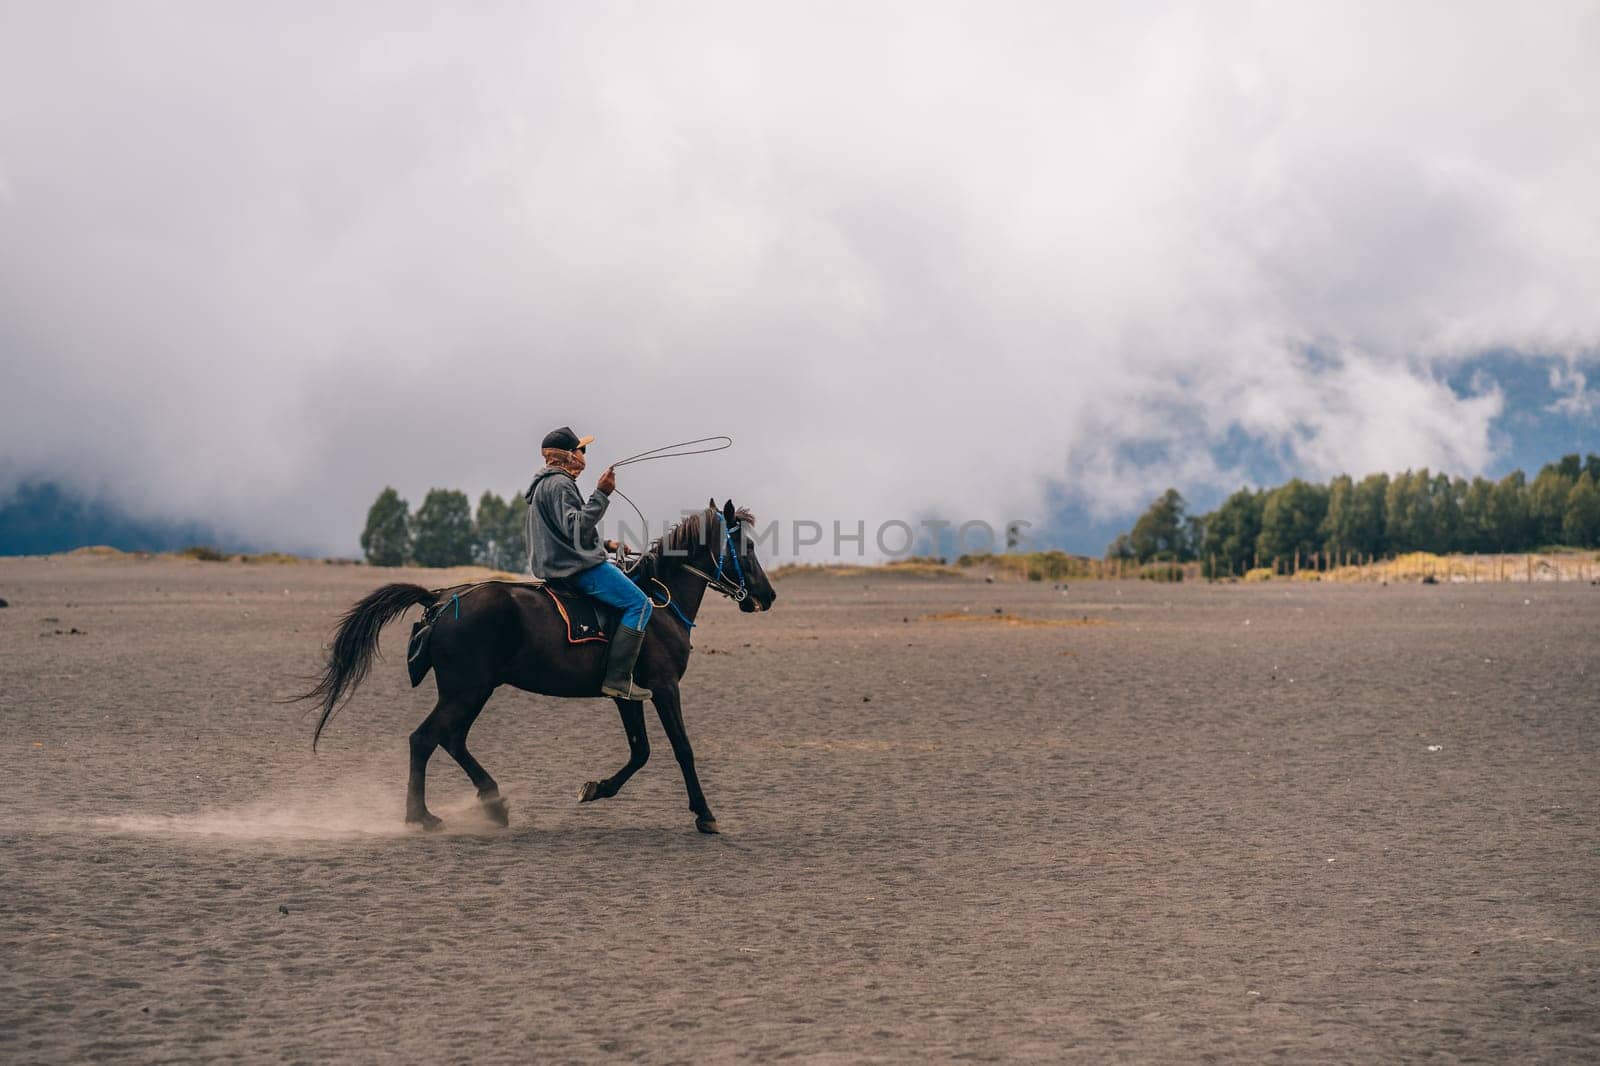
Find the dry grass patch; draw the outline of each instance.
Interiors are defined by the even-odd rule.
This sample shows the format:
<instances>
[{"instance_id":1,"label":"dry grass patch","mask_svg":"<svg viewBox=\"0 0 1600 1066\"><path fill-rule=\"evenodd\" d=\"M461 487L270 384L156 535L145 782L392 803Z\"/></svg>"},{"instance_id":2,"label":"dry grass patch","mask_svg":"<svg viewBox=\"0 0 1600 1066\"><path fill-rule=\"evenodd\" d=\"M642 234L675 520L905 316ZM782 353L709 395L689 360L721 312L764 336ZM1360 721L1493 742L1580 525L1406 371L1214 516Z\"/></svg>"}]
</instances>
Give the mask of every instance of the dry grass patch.
<instances>
[{"instance_id":1,"label":"dry grass patch","mask_svg":"<svg viewBox=\"0 0 1600 1066\"><path fill-rule=\"evenodd\" d=\"M1322 574L1322 580L1337 582L1413 582L1428 579L1441 583L1584 581L1600 578L1600 554L1592 551L1548 551L1543 552L1472 555L1461 554L1441 555L1428 552L1410 552L1391 559L1335 568Z\"/></svg>"}]
</instances>

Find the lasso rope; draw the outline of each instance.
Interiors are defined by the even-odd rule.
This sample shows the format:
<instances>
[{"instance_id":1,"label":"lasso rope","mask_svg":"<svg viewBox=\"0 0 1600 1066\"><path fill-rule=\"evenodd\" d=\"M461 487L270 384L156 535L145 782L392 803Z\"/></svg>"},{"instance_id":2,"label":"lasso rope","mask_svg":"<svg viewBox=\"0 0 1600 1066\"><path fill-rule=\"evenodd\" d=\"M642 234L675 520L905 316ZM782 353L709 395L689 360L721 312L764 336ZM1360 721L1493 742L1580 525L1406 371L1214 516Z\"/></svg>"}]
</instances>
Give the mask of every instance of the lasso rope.
<instances>
[{"instance_id":1,"label":"lasso rope","mask_svg":"<svg viewBox=\"0 0 1600 1066\"><path fill-rule=\"evenodd\" d=\"M651 449L609 464L612 469L635 463L660 459L668 459L709 453L725 450L733 445L733 439L726 435L715 435L708 437L665 445ZM633 500L619 490L613 488L613 493L620 497L632 507L641 521L641 534L648 534L648 521ZM708 444L712 445L708 447L695 447Z\"/></svg>"},{"instance_id":2,"label":"lasso rope","mask_svg":"<svg viewBox=\"0 0 1600 1066\"><path fill-rule=\"evenodd\" d=\"M666 445L651 449L609 464L613 469L639 462L688 456L725 450L733 445L733 439L725 435L718 435ZM721 442L708 447L693 447L711 442ZM692 450L676 450L687 448Z\"/></svg>"}]
</instances>

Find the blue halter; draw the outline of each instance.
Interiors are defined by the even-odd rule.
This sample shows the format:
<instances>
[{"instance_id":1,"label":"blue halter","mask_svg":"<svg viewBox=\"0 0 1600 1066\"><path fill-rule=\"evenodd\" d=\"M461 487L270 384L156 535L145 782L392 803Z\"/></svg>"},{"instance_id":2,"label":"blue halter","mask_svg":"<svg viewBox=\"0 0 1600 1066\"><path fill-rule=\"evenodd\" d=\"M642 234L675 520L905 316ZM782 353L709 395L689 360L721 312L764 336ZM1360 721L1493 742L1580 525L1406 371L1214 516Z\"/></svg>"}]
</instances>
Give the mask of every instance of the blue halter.
<instances>
[{"instance_id":1,"label":"blue halter","mask_svg":"<svg viewBox=\"0 0 1600 1066\"><path fill-rule=\"evenodd\" d=\"M724 523L724 539L721 551L716 561L715 574L708 574L687 563L682 564L682 568L706 580L707 586L739 603L748 598L749 592L737 549L733 541L733 528ZM728 580L725 574L730 559L737 581L736 585Z\"/></svg>"},{"instance_id":2,"label":"blue halter","mask_svg":"<svg viewBox=\"0 0 1600 1066\"><path fill-rule=\"evenodd\" d=\"M735 594L731 594L735 601L744 600L748 595L748 589L746 585L737 549L733 542L733 531L725 526L725 534L723 550L718 559L715 577L716 582L725 584L724 571L727 562L731 559L738 582Z\"/></svg>"}]
</instances>

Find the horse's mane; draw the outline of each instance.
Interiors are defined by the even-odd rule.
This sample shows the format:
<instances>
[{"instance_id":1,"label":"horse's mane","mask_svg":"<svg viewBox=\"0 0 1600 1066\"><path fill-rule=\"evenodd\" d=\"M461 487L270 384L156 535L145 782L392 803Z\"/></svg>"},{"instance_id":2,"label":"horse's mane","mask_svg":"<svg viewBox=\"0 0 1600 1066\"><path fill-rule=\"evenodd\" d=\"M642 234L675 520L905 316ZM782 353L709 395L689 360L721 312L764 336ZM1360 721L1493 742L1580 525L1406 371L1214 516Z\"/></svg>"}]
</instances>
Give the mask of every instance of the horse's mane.
<instances>
[{"instance_id":1,"label":"horse's mane","mask_svg":"<svg viewBox=\"0 0 1600 1066\"><path fill-rule=\"evenodd\" d=\"M646 576L654 576L662 562L670 556L681 559L695 547L704 543L709 523L722 521L722 511L712 508L708 508L700 512L689 515L658 538L644 551L635 565L648 568L644 571ZM748 509L740 508L734 514L739 524L755 523L755 516Z\"/></svg>"}]
</instances>

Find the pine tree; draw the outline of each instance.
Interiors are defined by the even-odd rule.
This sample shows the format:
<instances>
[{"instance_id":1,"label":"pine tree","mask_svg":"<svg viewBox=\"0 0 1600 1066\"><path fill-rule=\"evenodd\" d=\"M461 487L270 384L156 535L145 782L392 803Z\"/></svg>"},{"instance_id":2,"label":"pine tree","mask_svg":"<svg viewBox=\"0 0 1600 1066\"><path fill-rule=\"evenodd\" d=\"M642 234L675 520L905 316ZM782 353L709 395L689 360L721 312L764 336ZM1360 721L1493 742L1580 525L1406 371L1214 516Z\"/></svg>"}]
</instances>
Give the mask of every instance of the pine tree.
<instances>
[{"instance_id":1,"label":"pine tree","mask_svg":"<svg viewBox=\"0 0 1600 1066\"><path fill-rule=\"evenodd\" d=\"M1532 526L1535 547L1561 543L1563 537L1563 526L1567 505L1567 497L1577 480L1576 474L1569 476L1566 467L1577 465L1577 456L1573 455L1559 463L1547 464L1526 490L1529 519Z\"/></svg>"},{"instance_id":2,"label":"pine tree","mask_svg":"<svg viewBox=\"0 0 1600 1066\"><path fill-rule=\"evenodd\" d=\"M1514 470L1496 483L1491 493L1489 511L1489 526L1492 551L1504 553L1522 551L1531 545L1531 531L1527 507L1525 476L1521 470Z\"/></svg>"},{"instance_id":3,"label":"pine tree","mask_svg":"<svg viewBox=\"0 0 1600 1066\"><path fill-rule=\"evenodd\" d=\"M370 508L360 542L368 564L376 566L402 566L411 552L411 534L408 516L408 503L391 487L385 487Z\"/></svg>"},{"instance_id":4,"label":"pine tree","mask_svg":"<svg viewBox=\"0 0 1600 1066\"><path fill-rule=\"evenodd\" d=\"M496 569L507 569L503 564L504 546L502 542L508 509L506 502L494 492L485 491L480 498L474 520L473 557L477 564Z\"/></svg>"},{"instance_id":5,"label":"pine tree","mask_svg":"<svg viewBox=\"0 0 1600 1066\"><path fill-rule=\"evenodd\" d=\"M474 535L471 511L466 495L459 490L430 489L413 521L413 555L419 566L446 567L470 564L473 560Z\"/></svg>"},{"instance_id":6,"label":"pine tree","mask_svg":"<svg viewBox=\"0 0 1600 1066\"><path fill-rule=\"evenodd\" d=\"M1141 562L1157 559L1182 561L1189 558L1189 544L1184 517L1185 501L1175 489L1169 488L1136 522L1130 534L1131 547L1134 556Z\"/></svg>"},{"instance_id":7,"label":"pine tree","mask_svg":"<svg viewBox=\"0 0 1600 1066\"><path fill-rule=\"evenodd\" d=\"M1390 480L1387 474L1380 473L1367 476L1355 485L1352 493L1349 547L1358 553L1369 556L1381 555L1388 549L1385 537L1386 513L1385 503Z\"/></svg>"},{"instance_id":8,"label":"pine tree","mask_svg":"<svg viewBox=\"0 0 1600 1066\"><path fill-rule=\"evenodd\" d=\"M527 504L520 494L511 496L510 502L487 490L480 498L474 522L474 559L481 565L508 572L521 572L527 568L527 553L525 524Z\"/></svg>"},{"instance_id":9,"label":"pine tree","mask_svg":"<svg viewBox=\"0 0 1600 1066\"><path fill-rule=\"evenodd\" d=\"M1570 546L1587 548L1600 547L1600 488L1586 469L1575 482L1568 495L1562 530L1564 543Z\"/></svg>"},{"instance_id":10,"label":"pine tree","mask_svg":"<svg viewBox=\"0 0 1600 1066\"><path fill-rule=\"evenodd\" d=\"M1492 483L1478 475L1467 485L1460 495L1460 547L1462 551L1473 552L1493 551L1491 515Z\"/></svg>"},{"instance_id":11,"label":"pine tree","mask_svg":"<svg viewBox=\"0 0 1600 1066\"><path fill-rule=\"evenodd\" d=\"M1325 549L1332 555L1339 555L1350 550L1354 541L1354 522L1356 518L1354 483L1348 475L1338 475L1329 484L1327 510L1320 533Z\"/></svg>"},{"instance_id":12,"label":"pine tree","mask_svg":"<svg viewBox=\"0 0 1600 1066\"><path fill-rule=\"evenodd\" d=\"M1224 574L1242 574L1252 565L1260 531L1263 494L1242 488L1226 499L1216 511L1205 517L1205 534L1200 551L1209 569L1214 563L1218 573L1208 573L1212 578Z\"/></svg>"},{"instance_id":13,"label":"pine tree","mask_svg":"<svg viewBox=\"0 0 1600 1066\"><path fill-rule=\"evenodd\" d=\"M528 570L528 552L526 530L526 520L528 504L519 492L511 497L506 511L500 536L501 556L500 569L520 573Z\"/></svg>"},{"instance_id":14,"label":"pine tree","mask_svg":"<svg viewBox=\"0 0 1600 1066\"><path fill-rule=\"evenodd\" d=\"M1431 476L1427 468L1417 471L1407 471L1394 477L1389 483L1385 500L1385 539L1391 551L1400 552L1427 550L1431 547L1433 535Z\"/></svg>"},{"instance_id":15,"label":"pine tree","mask_svg":"<svg viewBox=\"0 0 1600 1066\"><path fill-rule=\"evenodd\" d=\"M1326 515L1328 502L1326 488L1297 479L1292 480L1268 493L1263 507L1258 547L1262 559L1305 557L1318 550L1320 543L1319 533Z\"/></svg>"}]
</instances>

